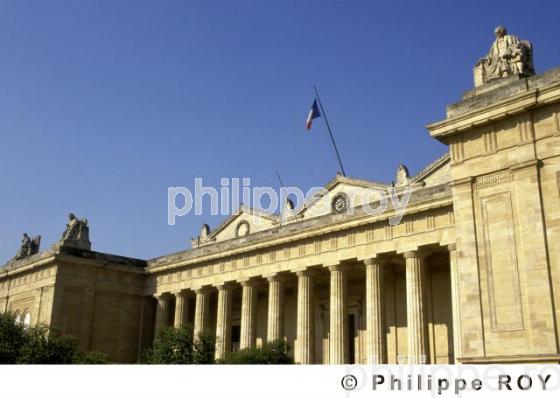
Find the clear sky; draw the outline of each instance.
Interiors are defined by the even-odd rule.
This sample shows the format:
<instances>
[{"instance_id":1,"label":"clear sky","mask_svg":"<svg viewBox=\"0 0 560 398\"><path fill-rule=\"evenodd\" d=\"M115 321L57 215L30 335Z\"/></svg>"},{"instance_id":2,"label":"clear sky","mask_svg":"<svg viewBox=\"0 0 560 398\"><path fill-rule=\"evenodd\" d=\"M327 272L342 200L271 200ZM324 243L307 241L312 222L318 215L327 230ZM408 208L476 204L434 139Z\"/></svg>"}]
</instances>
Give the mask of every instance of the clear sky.
<instances>
[{"instance_id":1,"label":"clear sky","mask_svg":"<svg viewBox=\"0 0 560 398\"><path fill-rule=\"evenodd\" d=\"M184 216L172 227L167 225L167 190L168 186L193 186L195 176L204 178L205 185L219 186L221 177L250 177L253 185L278 187L274 169L278 169L286 183L306 189L327 183L337 172L337 163L322 120L318 120L309 134L303 128L313 97L312 84L317 84L349 176L390 182L400 161L415 174L448 149L429 137L424 125L443 118L446 104L459 100L462 93L472 88L472 66L491 47L494 26L504 23L511 33L533 42L537 73L560 65L560 1L335 1L325 0L239 1L53 1L0 0L0 264L17 253L22 232L43 235L43 250L57 240L64 229L69 211L88 218L94 250L146 259L182 250L204 222L216 227L224 217Z\"/></svg>"}]
</instances>

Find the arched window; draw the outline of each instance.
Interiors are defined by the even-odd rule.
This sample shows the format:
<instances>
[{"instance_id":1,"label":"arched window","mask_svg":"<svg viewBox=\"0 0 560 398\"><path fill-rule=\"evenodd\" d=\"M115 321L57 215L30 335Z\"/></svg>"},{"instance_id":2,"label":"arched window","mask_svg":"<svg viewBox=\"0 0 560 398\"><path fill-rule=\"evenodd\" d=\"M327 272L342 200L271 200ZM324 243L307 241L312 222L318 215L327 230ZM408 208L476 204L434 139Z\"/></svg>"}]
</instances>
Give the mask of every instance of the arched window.
<instances>
[{"instance_id":1,"label":"arched window","mask_svg":"<svg viewBox=\"0 0 560 398\"><path fill-rule=\"evenodd\" d=\"M16 311L15 314L15 322L16 324L20 324L21 322L21 315L19 311Z\"/></svg>"},{"instance_id":2,"label":"arched window","mask_svg":"<svg viewBox=\"0 0 560 398\"><path fill-rule=\"evenodd\" d=\"M31 316L29 311L27 309L22 316L23 324L24 328L27 329L30 327L31 321Z\"/></svg>"}]
</instances>

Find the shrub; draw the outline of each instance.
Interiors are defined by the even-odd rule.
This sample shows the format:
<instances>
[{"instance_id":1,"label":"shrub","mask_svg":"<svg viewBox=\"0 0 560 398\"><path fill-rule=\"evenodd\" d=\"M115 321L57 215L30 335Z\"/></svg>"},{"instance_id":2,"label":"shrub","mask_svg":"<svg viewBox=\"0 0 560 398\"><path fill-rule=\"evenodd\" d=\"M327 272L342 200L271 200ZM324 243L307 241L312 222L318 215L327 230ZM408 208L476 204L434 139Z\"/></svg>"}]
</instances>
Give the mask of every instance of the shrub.
<instances>
[{"instance_id":1,"label":"shrub","mask_svg":"<svg viewBox=\"0 0 560 398\"><path fill-rule=\"evenodd\" d=\"M204 332L199 335L199 338L195 341L194 345L193 356L193 364L215 364L215 345L216 341L214 335L208 332Z\"/></svg>"},{"instance_id":2,"label":"shrub","mask_svg":"<svg viewBox=\"0 0 560 398\"><path fill-rule=\"evenodd\" d=\"M276 340L265 344L260 348L256 348L246 349L230 353L219 363L228 364L292 364L293 360L289 355L289 345L283 340Z\"/></svg>"},{"instance_id":3,"label":"shrub","mask_svg":"<svg viewBox=\"0 0 560 398\"><path fill-rule=\"evenodd\" d=\"M70 364L74 363L85 364L109 363L110 359L107 355L95 352L84 353L77 349L77 340L72 337L63 335L49 328L45 325L39 325L25 330L21 324L16 323L14 314L3 312L0 316L0 363L5 364Z\"/></svg>"},{"instance_id":4,"label":"shrub","mask_svg":"<svg viewBox=\"0 0 560 398\"><path fill-rule=\"evenodd\" d=\"M161 330L157 335L152 348L146 352L143 358L143 363L154 364L209 364L214 362L215 342L214 337L208 333L204 333L200 334L198 339L194 342L192 329L188 327L180 328L166 328Z\"/></svg>"},{"instance_id":5,"label":"shrub","mask_svg":"<svg viewBox=\"0 0 560 398\"><path fill-rule=\"evenodd\" d=\"M49 331L48 327L44 325L40 325L29 329L26 333L25 342L21 348L17 363L26 364L71 364L78 351L77 348L77 341L72 337L62 335L54 331Z\"/></svg>"},{"instance_id":6,"label":"shrub","mask_svg":"<svg viewBox=\"0 0 560 398\"><path fill-rule=\"evenodd\" d=\"M5 364L16 364L20 350L24 343L25 337L25 332L23 326L20 324L16 324L15 317L13 313L0 313L0 363Z\"/></svg>"},{"instance_id":7,"label":"shrub","mask_svg":"<svg viewBox=\"0 0 560 398\"><path fill-rule=\"evenodd\" d=\"M73 361L74 364L107 364L111 362L110 357L104 353L93 351L91 352L79 352L74 356Z\"/></svg>"}]
</instances>

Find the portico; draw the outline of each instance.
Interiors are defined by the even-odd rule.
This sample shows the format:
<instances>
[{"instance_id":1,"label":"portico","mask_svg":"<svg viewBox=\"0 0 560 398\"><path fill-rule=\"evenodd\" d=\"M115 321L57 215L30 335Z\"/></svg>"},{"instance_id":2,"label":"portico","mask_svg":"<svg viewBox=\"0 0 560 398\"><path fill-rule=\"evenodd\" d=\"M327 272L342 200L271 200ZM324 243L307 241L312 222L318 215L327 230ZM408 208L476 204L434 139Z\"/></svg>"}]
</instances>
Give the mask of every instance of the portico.
<instances>
[{"instance_id":1,"label":"portico","mask_svg":"<svg viewBox=\"0 0 560 398\"><path fill-rule=\"evenodd\" d=\"M232 350L261 346L264 342L280 339L286 340L292 348L295 361L302 364L325 363L335 364L354 363L453 363L455 356L451 293L453 289L450 274L450 253L446 246L399 253L381 253L363 260L352 259L332 264L322 264L309 267L304 270L283 271L266 277L217 284L204 289L204 294L197 288L197 294L183 291L174 295L162 295L158 300L158 307L168 314L163 315L158 311L158 319L168 319L173 316L177 325L188 324L188 312L181 308L189 296L193 298L202 318L216 318L215 330L206 330L216 335L216 358L222 358ZM216 315L202 310L212 295L217 296ZM232 332L235 325L239 328L239 341ZM202 325L206 321L195 316L192 320ZM232 308L238 308L238 316L232 316ZM194 333L202 331L199 325Z\"/></svg>"}]
</instances>

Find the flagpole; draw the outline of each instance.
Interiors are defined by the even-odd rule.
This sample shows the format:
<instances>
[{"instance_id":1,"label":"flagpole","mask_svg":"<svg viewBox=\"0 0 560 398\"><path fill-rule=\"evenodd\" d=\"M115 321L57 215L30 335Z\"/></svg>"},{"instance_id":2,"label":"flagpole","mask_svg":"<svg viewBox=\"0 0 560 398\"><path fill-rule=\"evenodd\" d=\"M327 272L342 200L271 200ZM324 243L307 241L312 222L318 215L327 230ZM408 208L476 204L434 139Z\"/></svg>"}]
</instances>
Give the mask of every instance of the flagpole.
<instances>
[{"instance_id":1,"label":"flagpole","mask_svg":"<svg viewBox=\"0 0 560 398\"><path fill-rule=\"evenodd\" d=\"M285 185L278 171L279 170L275 170L275 173L278 180L280 184L280 197L283 198L282 193L283 190L285 195L286 192L285 189ZM284 221L283 215L284 217L283 207L287 203L282 203L281 206L282 206L280 209L280 222ZM291 200L286 195L284 199L286 199L286 202L288 202Z\"/></svg>"},{"instance_id":2,"label":"flagpole","mask_svg":"<svg viewBox=\"0 0 560 398\"><path fill-rule=\"evenodd\" d=\"M280 184L280 191L282 197L282 192L284 189L285 185L278 171L279 170L275 170L275 173L278 180Z\"/></svg>"},{"instance_id":3,"label":"flagpole","mask_svg":"<svg viewBox=\"0 0 560 398\"><path fill-rule=\"evenodd\" d=\"M343 176L346 176L341 159L334 137L329 124L328 121L326 114L323 108L317 88L314 84L313 87L323 116L334 148L340 167Z\"/></svg>"},{"instance_id":4,"label":"flagpole","mask_svg":"<svg viewBox=\"0 0 560 398\"><path fill-rule=\"evenodd\" d=\"M278 180L280 184L281 188L283 188L285 186L283 181L278 171L279 170L275 170L275 173Z\"/></svg>"}]
</instances>

